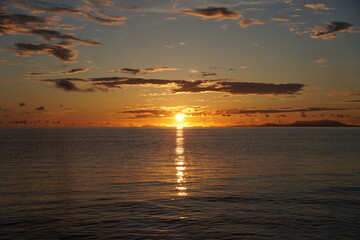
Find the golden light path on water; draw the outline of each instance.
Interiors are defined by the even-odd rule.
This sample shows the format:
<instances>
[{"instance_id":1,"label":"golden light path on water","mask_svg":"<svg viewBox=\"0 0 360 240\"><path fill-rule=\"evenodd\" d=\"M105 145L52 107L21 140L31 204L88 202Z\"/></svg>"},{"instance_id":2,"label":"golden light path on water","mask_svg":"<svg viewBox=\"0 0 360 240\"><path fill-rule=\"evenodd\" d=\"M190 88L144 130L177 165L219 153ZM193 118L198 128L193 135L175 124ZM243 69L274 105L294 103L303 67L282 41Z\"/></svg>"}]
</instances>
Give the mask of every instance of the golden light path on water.
<instances>
[{"instance_id":1,"label":"golden light path on water","mask_svg":"<svg viewBox=\"0 0 360 240\"><path fill-rule=\"evenodd\" d=\"M187 196L187 194L186 189L187 191L186 182L186 174L185 169L186 171L184 152L185 151L184 144L183 127L179 125L177 128L176 135L176 146L175 151L176 155L175 160L176 172L176 176L177 184L176 189L178 190L177 195L180 196Z\"/></svg>"}]
</instances>

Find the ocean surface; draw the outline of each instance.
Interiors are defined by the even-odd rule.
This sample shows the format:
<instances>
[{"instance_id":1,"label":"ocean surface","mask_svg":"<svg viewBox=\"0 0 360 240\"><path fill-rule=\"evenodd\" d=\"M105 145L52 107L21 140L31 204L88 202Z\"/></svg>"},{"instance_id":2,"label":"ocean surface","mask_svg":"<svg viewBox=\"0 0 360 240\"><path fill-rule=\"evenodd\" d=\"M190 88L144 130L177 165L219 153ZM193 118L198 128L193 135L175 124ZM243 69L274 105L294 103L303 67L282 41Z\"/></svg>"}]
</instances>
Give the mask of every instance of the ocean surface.
<instances>
[{"instance_id":1,"label":"ocean surface","mask_svg":"<svg viewBox=\"0 0 360 240\"><path fill-rule=\"evenodd\" d=\"M122 128L0 128L0 239L228 239L272 239L276 240L307 239L360 239L360 128Z\"/></svg>"}]
</instances>

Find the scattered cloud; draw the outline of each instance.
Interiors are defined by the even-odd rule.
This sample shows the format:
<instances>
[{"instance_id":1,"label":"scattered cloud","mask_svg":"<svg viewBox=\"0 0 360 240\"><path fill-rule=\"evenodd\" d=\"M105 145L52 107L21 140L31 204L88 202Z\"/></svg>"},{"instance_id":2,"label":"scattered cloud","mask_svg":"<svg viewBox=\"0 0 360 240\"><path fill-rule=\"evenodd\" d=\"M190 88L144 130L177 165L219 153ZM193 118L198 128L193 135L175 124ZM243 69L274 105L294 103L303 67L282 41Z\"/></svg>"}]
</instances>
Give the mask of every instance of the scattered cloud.
<instances>
[{"instance_id":1,"label":"scattered cloud","mask_svg":"<svg viewBox=\"0 0 360 240\"><path fill-rule=\"evenodd\" d=\"M316 38L329 39L336 38L338 33L343 32L355 32L352 24L344 22L331 22L326 25L327 26L322 27L318 26L311 31L315 33L310 37L318 39Z\"/></svg>"},{"instance_id":2,"label":"scattered cloud","mask_svg":"<svg viewBox=\"0 0 360 240\"><path fill-rule=\"evenodd\" d=\"M53 76L53 73L45 72L28 72L28 73L24 75L30 77L45 76Z\"/></svg>"},{"instance_id":3,"label":"scattered cloud","mask_svg":"<svg viewBox=\"0 0 360 240\"><path fill-rule=\"evenodd\" d=\"M329 8L324 5L326 4L305 4L304 6L313 10L320 10L318 9L323 10L334 10L333 8Z\"/></svg>"},{"instance_id":4,"label":"scattered cloud","mask_svg":"<svg viewBox=\"0 0 360 240\"><path fill-rule=\"evenodd\" d=\"M278 118L287 116L283 113L299 113L302 117L306 116L305 112L312 112L331 111L335 111L348 110L344 108L323 108L311 107L309 108L298 108L300 109L292 108L272 109L238 109L218 110L212 113L208 113L208 115L225 115L229 116L233 114L276 114L280 113L280 115L277 115Z\"/></svg>"},{"instance_id":5,"label":"scattered cloud","mask_svg":"<svg viewBox=\"0 0 360 240\"><path fill-rule=\"evenodd\" d=\"M137 11L142 9L139 7L134 6L132 7L127 8L123 8L124 10L133 11Z\"/></svg>"},{"instance_id":6,"label":"scattered cloud","mask_svg":"<svg viewBox=\"0 0 360 240\"><path fill-rule=\"evenodd\" d=\"M243 11L262 11L266 9L264 8L245 8L247 9L243 9Z\"/></svg>"},{"instance_id":7,"label":"scattered cloud","mask_svg":"<svg viewBox=\"0 0 360 240\"><path fill-rule=\"evenodd\" d=\"M16 34L20 32L26 32L30 30L35 27L39 26L52 25L53 23L49 18L41 16L34 16L22 14L4 13L0 13L0 35L9 34Z\"/></svg>"},{"instance_id":8,"label":"scattered cloud","mask_svg":"<svg viewBox=\"0 0 360 240\"><path fill-rule=\"evenodd\" d=\"M44 111L45 109L45 107L43 106L41 106L36 108L33 110L40 111Z\"/></svg>"},{"instance_id":9,"label":"scattered cloud","mask_svg":"<svg viewBox=\"0 0 360 240\"><path fill-rule=\"evenodd\" d=\"M120 113L130 114L134 114L134 116L130 118L152 118L165 117L169 117L173 116L173 112L168 110L158 109L138 109L140 110L135 110L119 112Z\"/></svg>"},{"instance_id":10,"label":"scattered cloud","mask_svg":"<svg viewBox=\"0 0 360 240\"><path fill-rule=\"evenodd\" d=\"M170 67L157 67L155 68L137 69L127 68L123 68L119 70L115 70L112 72L116 72L129 73L134 75L139 74L143 74L156 72L167 71L179 70L178 68Z\"/></svg>"},{"instance_id":11,"label":"scattered cloud","mask_svg":"<svg viewBox=\"0 0 360 240\"><path fill-rule=\"evenodd\" d=\"M74 50L69 49L65 47L61 44L37 43L17 43L12 46L8 48L18 56L27 57L31 54L46 54L54 57L58 59L63 62L72 62L77 56L77 52Z\"/></svg>"},{"instance_id":12,"label":"scattered cloud","mask_svg":"<svg viewBox=\"0 0 360 240\"><path fill-rule=\"evenodd\" d=\"M169 44L163 46L166 48L175 48L181 46L183 46L187 44L186 42L179 42L179 43L172 45L167 45Z\"/></svg>"},{"instance_id":13,"label":"scattered cloud","mask_svg":"<svg viewBox=\"0 0 360 240\"><path fill-rule=\"evenodd\" d=\"M289 22L290 20L286 18L271 18L270 20L274 21L285 22Z\"/></svg>"},{"instance_id":14,"label":"scattered cloud","mask_svg":"<svg viewBox=\"0 0 360 240\"><path fill-rule=\"evenodd\" d=\"M355 103L360 103L360 99L355 99L357 100L350 100L344 102Z\"/></svg>"},{"instance_id":15,"label":"scattered cloud","mask_svg":"<svg viewBox=\"0 0 360 240\"><path fill-rule=\"evenodd\" d=\"M62 14L81 15L87 20L93 21L99 24L108 25L121 25L125 23L126 17L112 16L101 11L99 11L105 7L112 7L112 1L111 4L103 4L99 1L94 1L82 0L83 5L79 5L75 6L65 5L61 3L50 2L46 2L38 0L35 1L13 0L12 5L13 7L22 8L30 11L33 13L45 13L57 15ZM104 0L101 1L105 2Z\"/></svg>"},{"instance_id":16,"label":"scattered cloud","mask_svg":"<svg viewBox=\"0 0 360 240\"><path fill-rule=\"evenodd\" d=\"M203 72L202 75L204 77L214 77L219 76L215 73L209 73Z\"/></svg>"},{"instance_id":17,"label":"scattered cloud","mask_svg":"<svg viewBox=\"0 0 360 240\"><path fill-rule=\"evenodd\" d=\"M249 18L245 18L241 19L238 23L242 28L246 28L252 25L261 25L265 23L261 21L261 20Z\"/></svg>"},{"instance_id":18,"label":"scattered cloud","mask_svg":"<svg viewBox=\"0 0 360 240\"><path fill-rule=\"evenodd\" d=\"M68 80L62 79L58 80L60 81L55 81L55 85L56 87L64 90L64 91L73 92L94 92L95 90L94 88L90 88L82 89L78 88L75 84Z\"/></svg>"},{"instance_id":19,"label":"scattered cloud","mask_svg":"<svg viewBox=\"0 0 360 240\"><path fill-rule=\"evenodd\" d=\"M71 41L76 41L83 44L88 45L102 45L99 43L94 41L88 40L83 40L67 34L64 34L58 31L45 29L34 29L29 32L30 34L41 35L43 39L50 41L51 40L57 39L61 39Z\"/></svg>"},{"instance_id":20,"label":"scattered cloud","mask_svg":"<svg viewBox=\"0 0 360 240\"><path fill-rule=\"evenodd\" d=\"M74 74L88 71L90 69L88 68L75 68L67 71L63 71L60 73L65 74Z\"/></svg>"},{"instance_id":21,"label":"scattered cloud","mask_svg":"<svg viewBox=\"0 0 360 240\"><path fill-rule=\"evenodd\" d=\"M27 106L26 105L26 103L24 102L20 102L18 106L21 107Z\"/></svg>"},{"instance_id":22,"label":"scattered cloud","mask_svg":"<svg viewBox=\"0 0 360 240\"><path fill-rule=\"evenodd\" d=\"M206 19L209 18L228 19L237 19L241 17L241 16L238 12L231 10L228 9L224 7L209 7L205 8L196 8L190 11L184 11L186 10L178 11L179 12L184 13L189 15L198 16Z\"/></svg>"},{"instance_id":23,"label":"scattered cloud","mask_svg":"<svg viewBox=\"0 0 360 240\"><path fill-rule=\"evenodd\" d=\"M7 60L0 60L0 65L7 65L12 66L13 64L13 66L17 65L21 65L23 63L9 61Z\"/></svg>"},{"instance_id":24,"label":"scattered cloud","mask_svg":"<svg viewBox=\"0 0 360 240\"><path fill-rule=\"evenodd\" d=\"M328 60L327 59L319 58L320 59L316 59L315 62L319 64L324 64L328 62Z\"/></svg>"}]
</instances>

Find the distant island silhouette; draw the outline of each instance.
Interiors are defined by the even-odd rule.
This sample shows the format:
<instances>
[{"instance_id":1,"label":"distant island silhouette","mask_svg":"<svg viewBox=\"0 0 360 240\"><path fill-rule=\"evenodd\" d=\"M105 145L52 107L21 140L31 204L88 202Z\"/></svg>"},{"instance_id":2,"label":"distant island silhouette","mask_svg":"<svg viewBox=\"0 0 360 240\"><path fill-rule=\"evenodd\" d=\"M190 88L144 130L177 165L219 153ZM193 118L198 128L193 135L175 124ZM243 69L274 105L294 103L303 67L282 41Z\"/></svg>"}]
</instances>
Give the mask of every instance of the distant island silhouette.
<instances>
[{"instance_id":1,"label":"distant island silhouette","mask_svg":"<svg viewBox=\"0 0 360 240\"><path fill-rule=\"evenodd\" d=\"M262 127L357 127L354 125L349 125L338 121L330 120L317 120L313 121L296 121L292 123L288 124L281 124L267 123L263 125L259 125Z\"/></svg>"}]
</instances>

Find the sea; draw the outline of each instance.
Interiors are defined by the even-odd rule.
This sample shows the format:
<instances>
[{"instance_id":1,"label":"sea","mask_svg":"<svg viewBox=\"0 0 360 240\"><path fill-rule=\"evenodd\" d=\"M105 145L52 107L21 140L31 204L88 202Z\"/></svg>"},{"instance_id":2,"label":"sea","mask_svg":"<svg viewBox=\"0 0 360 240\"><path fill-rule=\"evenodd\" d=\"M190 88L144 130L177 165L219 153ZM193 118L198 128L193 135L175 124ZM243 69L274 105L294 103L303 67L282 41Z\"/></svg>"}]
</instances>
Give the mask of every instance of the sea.
<instances>
[{"instance_id":1,"label":"sea","mask_svg":"<svg viewBox=\"0 0 360 240\"><path fill-rule=\"evenodd\" d=\"M242 127L234 128L177 128L0 128L0 239L47 239L224 239L252 239L297 240L310 239L323 240L360 239L360 128L345 127L333 128Z\"/></svg>"}]
</instances>

